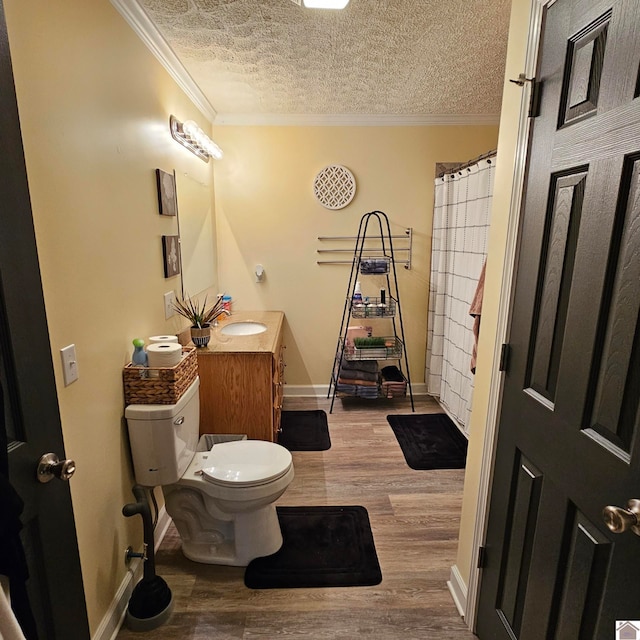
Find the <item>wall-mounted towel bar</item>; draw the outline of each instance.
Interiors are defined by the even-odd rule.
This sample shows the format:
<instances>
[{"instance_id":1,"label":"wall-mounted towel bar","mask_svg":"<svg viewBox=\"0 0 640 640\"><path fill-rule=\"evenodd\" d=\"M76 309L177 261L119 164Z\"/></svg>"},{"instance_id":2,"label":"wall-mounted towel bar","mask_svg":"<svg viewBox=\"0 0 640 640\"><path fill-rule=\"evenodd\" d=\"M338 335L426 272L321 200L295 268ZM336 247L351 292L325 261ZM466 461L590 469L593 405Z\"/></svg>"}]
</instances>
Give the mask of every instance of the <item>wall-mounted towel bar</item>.
<instances>
[{"instance_id":1,"label":"wall-mounted towel bar","mask_svg":"<svg viewBox=\"0 0 640 640\"><path fill-rule=\"evenodd\" d=\"M407 228L404 235L396 235L386 236L381 239L374 238L371 240L376 241L366 245L363 249L363 253L368 257L385 256L392 258L396 264L402 264L405 269L411 269L412 247L412 228ZM337 247L317 249L317 253L321 254L334 253L348 253L353 254L355 243L359 237L355 236L318 236L318 241L345 242L353 241L354 246L348 247ZM407 254L405 258L400 260L390 255L391 244L391 240L401 241L401 246L393 245L393 253L404 252L403 255ZM354 260L318 260L316 264L346 264L351 265Z\"/></svg>"}]
</instances>

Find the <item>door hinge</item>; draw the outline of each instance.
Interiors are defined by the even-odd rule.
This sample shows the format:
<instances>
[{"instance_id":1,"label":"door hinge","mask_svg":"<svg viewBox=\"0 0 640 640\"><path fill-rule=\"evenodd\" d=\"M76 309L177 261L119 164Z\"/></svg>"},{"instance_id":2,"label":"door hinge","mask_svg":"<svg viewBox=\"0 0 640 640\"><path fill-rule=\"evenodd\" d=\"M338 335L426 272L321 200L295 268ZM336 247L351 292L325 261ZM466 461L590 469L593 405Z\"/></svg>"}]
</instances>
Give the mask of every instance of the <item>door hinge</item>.
<instances>
[{"instance_id":1,"label":"door hinge","mask_svg":"<svg viewBox=\"0 0 640 640\"><path fill-rule=\"evenodd\" d=\"M500 359L499 366L499 371L506 371L509 363L510 349L510 345L504 342L501 347Z\"/></svg>"},{"instance_id":2,"label":"door hinge","mask_svg":"<svg viewBox=\"0 0 640 640\"><path fill-rule=\"evenodd\" d=\"M486 564L486 547L484 546L480 546L478 552L478 557L477 568L482 569L480 568L485 568Z\"/></svg>"},{"instance_id":3,"label":"door hinge","mask_svg":"<svg viewBox=\"0 0 640 640\"><path fill-rule=\"evenodd\" d=\"M531 89L530 101L529 108L528 117L535 118L539 116L540 112L540 106L541 94L542 82L533 79Z\"/></svg>"}]
</instances>

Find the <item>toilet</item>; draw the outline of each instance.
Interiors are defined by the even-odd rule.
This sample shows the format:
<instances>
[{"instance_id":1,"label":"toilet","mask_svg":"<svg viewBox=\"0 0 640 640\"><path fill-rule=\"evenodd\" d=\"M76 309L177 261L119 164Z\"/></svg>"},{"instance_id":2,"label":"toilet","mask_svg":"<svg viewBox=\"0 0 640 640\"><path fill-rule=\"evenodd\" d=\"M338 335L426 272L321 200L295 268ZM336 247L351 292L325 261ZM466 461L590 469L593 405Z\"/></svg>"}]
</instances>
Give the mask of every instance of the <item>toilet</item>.
<instances>
[{"instance_id":1,"label":"toilet","mask_svg":"<svg viewBox=\"0 0 640 640\"><path fill-rule=\"evenodd\" d=\"M140 485L151 487L161 486L165 498L166 510L173 520L180 536L184 555L193 561L211 564L245 566L254 558L273 554L282 546L282 536L274 503L285 491L295 476L290 452L279 444L258 440L239 440L215 444L209 451L197 451L199 439L199 377L194 381L175 405L129 405L125 409L136 480Z\"/></svg>"}]
</instances>

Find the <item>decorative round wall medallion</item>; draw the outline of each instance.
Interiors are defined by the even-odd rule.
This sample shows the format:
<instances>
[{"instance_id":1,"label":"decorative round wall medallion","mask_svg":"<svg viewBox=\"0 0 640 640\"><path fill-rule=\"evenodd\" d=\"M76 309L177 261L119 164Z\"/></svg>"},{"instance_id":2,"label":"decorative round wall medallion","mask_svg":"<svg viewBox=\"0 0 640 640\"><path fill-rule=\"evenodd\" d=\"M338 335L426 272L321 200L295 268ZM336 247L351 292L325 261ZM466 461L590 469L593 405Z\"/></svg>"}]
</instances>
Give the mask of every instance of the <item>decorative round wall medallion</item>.
<instances>
[{"instance_id":1,"label":"decorative round wall medallion","mask_svg":"<svg viewBox=\"0 0 640 640\"><path fill-rule=\"evenodd\" d=\"M334 210L341 209L347 206L355 196L356 186L355 179L352 173L345 166L335 164L326 166L317 175L314 181L314 193L317 200L326 208Z\"/></svg>"}]
</instances>

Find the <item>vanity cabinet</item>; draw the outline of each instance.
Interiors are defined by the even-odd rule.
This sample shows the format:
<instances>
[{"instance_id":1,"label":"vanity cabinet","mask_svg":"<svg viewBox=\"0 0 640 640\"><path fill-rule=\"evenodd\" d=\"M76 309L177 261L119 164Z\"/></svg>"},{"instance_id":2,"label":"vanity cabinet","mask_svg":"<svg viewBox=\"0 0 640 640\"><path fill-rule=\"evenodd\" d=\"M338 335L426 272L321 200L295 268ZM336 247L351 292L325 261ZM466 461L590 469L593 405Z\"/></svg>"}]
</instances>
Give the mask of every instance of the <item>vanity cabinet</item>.
<instances>
[{"instance_id":1,"label":"vanity cabinet","mask_svg":"<svg viewBox=\"0 0 640 640\"><path fill-rule=\"evenodd\" d=\"M279 430L283 395L284 349L282 334L284 313L280 312L237 312L224 321L224 326L239 321L256 321L266 325L268 330L256 335L224 337L218 329L214 330L210 343L206 348L198 349L198 365L200 380L200 433L229 434L246 434L249 439L275 441Z\"/></svg>"}]
</instances>

